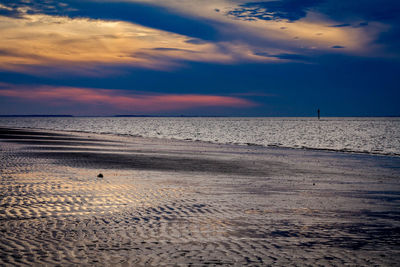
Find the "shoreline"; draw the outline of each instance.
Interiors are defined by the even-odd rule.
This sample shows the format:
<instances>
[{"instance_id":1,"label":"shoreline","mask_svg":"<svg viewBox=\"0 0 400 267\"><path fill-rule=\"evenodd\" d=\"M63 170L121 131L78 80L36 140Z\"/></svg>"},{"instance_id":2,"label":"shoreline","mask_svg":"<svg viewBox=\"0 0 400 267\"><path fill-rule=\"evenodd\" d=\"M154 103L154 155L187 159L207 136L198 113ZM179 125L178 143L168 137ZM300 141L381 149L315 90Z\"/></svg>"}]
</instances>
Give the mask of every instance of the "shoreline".
<instances>
[{"instance_id":1,"label":"shoreline","mask_svg":"<svg viewBox=\"0 0 400 267\"><path fill-rule=\"evenodd\" d=\"M0 129L23 129L58 133L75 134L86 134L104 136L111 137L142 138L152 140L154 139L159 140L186 142L201 143L219 145L233 146L246 147L258 147L264 149L271 149L294 150L303 150L313 152L325 152L340 153L354 155L368 155L372 156L395 157L395 158L400 157L400 153L387 153L364 151L360 151L341 149L326 148L304 147L294 147L275 145L267 145L248 143L220 143L211 141L188 139L171 138L161 137L154 137L138 135L123 134L109 133L101 133L85 131L73 130L52 130L44 128L21 127L11 128L6 127L0 125Z\"/></svg>"},{"instance_id":2,"label":"shoreline","mask_svg":"<svg viewBox=\"0 0 400 267\"><path fill-rule=\"evenodd\" d=\"M234 266L253 265L292 265L303 263L314 265L393 265L400 261L400 169L400 158L395 157L287 149L277 149L151 138L118 136L70 132L11 129L0 128L0 193L3 197L0 202L0 265L72 265L76 264L97 265L202 265L213 264ZM100 172L104 178L97 177Z\"/></svg>"}]
</instances>

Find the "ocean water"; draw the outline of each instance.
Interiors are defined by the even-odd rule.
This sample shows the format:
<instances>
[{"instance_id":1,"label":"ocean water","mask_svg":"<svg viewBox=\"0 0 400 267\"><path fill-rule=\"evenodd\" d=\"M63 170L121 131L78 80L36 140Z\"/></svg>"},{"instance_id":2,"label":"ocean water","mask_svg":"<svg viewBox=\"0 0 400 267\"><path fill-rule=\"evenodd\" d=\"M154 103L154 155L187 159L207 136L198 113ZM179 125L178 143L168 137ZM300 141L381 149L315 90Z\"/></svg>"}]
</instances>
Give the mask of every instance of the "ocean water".
<instances>
[{"instance_id":1,"label":"ocean water","mask_svg":"<svg viewBox=\"0 0 400 267\"><path fill-rule=\"evenodd\" d=\"M215 118L203 117L188 118L166 117L134 117L130 118L112 117L95 117L45 118L0 118L0 126L76 131L98 133L152 137L193 141L204 141L225 144L252 145L269 146L302 149L323 149L335 151L392 155L400 156L400 118L326 118L319 120L315 118L233 118L219 117Z\"/></svg>"}]
</instances>

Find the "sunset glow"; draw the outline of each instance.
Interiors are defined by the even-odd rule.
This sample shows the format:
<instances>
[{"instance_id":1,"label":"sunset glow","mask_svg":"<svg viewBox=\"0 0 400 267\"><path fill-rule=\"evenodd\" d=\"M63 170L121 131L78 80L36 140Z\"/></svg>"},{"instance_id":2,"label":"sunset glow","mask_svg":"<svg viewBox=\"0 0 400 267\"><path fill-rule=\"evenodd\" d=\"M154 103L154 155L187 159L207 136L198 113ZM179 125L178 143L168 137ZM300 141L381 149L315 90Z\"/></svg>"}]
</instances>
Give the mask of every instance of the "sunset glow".
<instances>
[{"instance_id":1,"label":"sunset glow","mask_svg":"<svg viewBox=\"0 0 400 267\"><path fill-rule=\"evenodd\" d=\"M4 89L0 89L0 96L14 98L26 101L39 102L48 105L69 105L74 104L99 105L110 108L116 111L143 113L148 112L179 110L183 110L188 108L207 107L219 106L222 107L234 107L238 108L255 106L256 104L250 101L241 98L235 97L211 95L204 95L188 94L184 95L170 94L137 94L119 90L98 89L63 87L54 87L42 86L44 87L26 89L20 88ZM2 85L3 88L8 85Z\"/></svg>"}]
</instances>

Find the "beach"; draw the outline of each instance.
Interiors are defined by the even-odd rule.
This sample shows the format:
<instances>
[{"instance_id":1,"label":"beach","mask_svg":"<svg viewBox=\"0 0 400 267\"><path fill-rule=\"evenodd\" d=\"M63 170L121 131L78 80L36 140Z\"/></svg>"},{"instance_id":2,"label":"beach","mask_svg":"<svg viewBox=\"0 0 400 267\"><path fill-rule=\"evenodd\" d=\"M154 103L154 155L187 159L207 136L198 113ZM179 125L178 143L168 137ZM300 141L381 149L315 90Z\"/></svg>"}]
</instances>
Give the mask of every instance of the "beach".
<instances>
[{"instance_id":1,"label":"beach","mask_svg":"<svg viewBox=\"0 0 400 267\"><path fill-rule=\"evenodd\" d=\"M9 128L0 128L0 265L80 265L117 266L204 265L255 266L276 265L371 266L375 265L394 266L400 261L400 157L340 152L239 145L89 133Z\"/></svg>"}]
</instances>

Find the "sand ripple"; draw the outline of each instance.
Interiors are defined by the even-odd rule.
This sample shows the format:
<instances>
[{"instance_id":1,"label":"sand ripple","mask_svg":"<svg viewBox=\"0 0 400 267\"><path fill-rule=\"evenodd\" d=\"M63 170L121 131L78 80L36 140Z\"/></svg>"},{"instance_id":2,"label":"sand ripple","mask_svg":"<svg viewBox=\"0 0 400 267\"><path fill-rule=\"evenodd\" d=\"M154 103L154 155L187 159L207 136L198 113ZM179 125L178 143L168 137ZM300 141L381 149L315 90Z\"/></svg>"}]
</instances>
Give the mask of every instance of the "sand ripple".
<instances>
[{"instance_id":1,"label":"sand ripple","mask_svg":"<svg viewBox=\"0 0 400 267\"><path fill-rule=\"evenodd\" d=\"M259 152L229 151L213 146L213 158L220 149L222 150L214 164L210 153L200 160L196 168L188 168L197 161L191 156L179 168L167 165L180 163L173 160L164 161L165 154L153 156L154 143L148 153L130 158L123 156L120 160L138 161L137 165L115 165L117 155L110 162L104 156L88 158L79 151L96 151L82 145L70 156L64 146L62 157L56 157L50 152L60 151L50 145L26 148L26 142L0 142L0 265L99 265L137 266L190 265L262 266L267 265L394 265L400 260L400 193L397 169L391 169L381 175L368 170L369 176L361 171L355 174L354 165L347 167L347 163L334 162L330 157L325 167L313 168L303 164L299 167L280 160L280 153L270 162L260 156ZM173 153L174 158L179 149L187 150L179 142ZM237 161L241 163L236 174L232 167ZM199 166L208 166L207 171L199 170ZM52 142L57 141L57 135L51 135ZM105 178L96 178L100 171ZM151 166L158 162L163 168ZM96 150L105 149L100 144ZM120 144L123 148L129 144Z\"/></svg>"}]
</instances>

